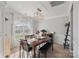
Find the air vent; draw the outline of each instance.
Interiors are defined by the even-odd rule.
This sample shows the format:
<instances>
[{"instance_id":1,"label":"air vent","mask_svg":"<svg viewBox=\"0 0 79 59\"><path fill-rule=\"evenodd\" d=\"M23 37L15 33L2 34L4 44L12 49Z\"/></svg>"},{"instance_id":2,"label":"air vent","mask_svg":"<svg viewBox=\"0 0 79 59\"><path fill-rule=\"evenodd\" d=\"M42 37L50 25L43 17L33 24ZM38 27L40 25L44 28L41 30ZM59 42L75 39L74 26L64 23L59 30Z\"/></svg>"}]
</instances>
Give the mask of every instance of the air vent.
<instances>
[{"instance_id":1,"label":"air vent","mask_svg":"<svg viewBox=\"0 0 79 59\"><path fill-rule=\"evenodd\" d=\"M50 4L52 7L60 5L64 3L64 1L51 1Z\"/></svg>"}]
</instances>

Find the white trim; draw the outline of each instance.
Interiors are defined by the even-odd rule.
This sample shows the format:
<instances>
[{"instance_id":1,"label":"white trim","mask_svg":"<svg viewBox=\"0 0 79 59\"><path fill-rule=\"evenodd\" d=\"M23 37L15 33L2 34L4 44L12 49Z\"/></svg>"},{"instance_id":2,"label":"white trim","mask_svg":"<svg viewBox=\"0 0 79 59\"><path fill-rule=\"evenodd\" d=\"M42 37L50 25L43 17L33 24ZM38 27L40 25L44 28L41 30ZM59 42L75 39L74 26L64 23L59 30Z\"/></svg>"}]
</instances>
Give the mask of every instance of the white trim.
<instances>
[{"instance_id":1,"label":"white trim","mask_svg":"<svg viewBox=\"0 0 79 59\"><path fill-rule=\"evenodd\" d=\"M70 2L68 13L69 16L71 11L71 10L73 3L74 2Z\"/></svg>"},{"instance_id":2,"label":"white trim","mask_svg":"<svg viewBox=\"0 0 79 59\"><path fill-rule=\"evenodd\" d=\"M52 19L63 17L67 17L69 15L61 15L57 16L53 16L45 18L45 20Z\"/></svg>"}]
</instances>

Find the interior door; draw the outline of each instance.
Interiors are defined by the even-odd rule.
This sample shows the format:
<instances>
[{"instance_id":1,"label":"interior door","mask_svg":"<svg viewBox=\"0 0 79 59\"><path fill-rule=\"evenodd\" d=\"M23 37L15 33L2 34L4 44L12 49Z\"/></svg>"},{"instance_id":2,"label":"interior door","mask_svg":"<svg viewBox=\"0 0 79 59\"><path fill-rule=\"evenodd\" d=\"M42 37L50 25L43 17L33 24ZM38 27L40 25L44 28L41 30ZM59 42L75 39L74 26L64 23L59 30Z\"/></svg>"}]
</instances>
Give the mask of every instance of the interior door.
<instances>
[{"instance_id":1,"label":"interior door","mask_svg":"<svg viewBox=\"0 0 79 59\"><path fill-rule=\"evenodd\" d=\"M5 16L4 21L5 19L4 26L4 35L5 33L4 40L4 53L5 57L9 57L11 53L11 46L12 34L12 17L13 17L12 13L8 12L5 12Z\"/></svg>"},{"instance_id":2,"label":"interior door","mask_svg":"<svg viewBox=\"0 0 79 59\"><path fill-rule=\"evenodd\" d=\"M3 57L3 22L2 15L3 17L2 13L3 11L1 7L0 8L0 58Z\"/></svg>"}]
</instances>

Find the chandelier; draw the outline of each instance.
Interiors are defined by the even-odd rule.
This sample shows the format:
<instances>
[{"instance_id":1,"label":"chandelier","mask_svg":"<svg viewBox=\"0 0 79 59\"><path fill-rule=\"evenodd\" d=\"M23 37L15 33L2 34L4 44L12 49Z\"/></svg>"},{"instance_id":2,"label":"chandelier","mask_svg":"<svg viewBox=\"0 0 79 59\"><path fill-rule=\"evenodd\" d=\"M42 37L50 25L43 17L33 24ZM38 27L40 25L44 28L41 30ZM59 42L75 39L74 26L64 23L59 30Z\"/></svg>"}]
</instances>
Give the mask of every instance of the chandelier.
<instances>
[{"instance_id":1,"label":"chandelier","mask_svg":"<svg viewBox=\"0 0 79 59\"><path fill-rule=\"evenodd\" d=\"M44 18L44 14L42 10L38 8L37 9L37 10L34 15L35 15L35 17L41 20L45 19Z\"/></svg>"}]
</instances>

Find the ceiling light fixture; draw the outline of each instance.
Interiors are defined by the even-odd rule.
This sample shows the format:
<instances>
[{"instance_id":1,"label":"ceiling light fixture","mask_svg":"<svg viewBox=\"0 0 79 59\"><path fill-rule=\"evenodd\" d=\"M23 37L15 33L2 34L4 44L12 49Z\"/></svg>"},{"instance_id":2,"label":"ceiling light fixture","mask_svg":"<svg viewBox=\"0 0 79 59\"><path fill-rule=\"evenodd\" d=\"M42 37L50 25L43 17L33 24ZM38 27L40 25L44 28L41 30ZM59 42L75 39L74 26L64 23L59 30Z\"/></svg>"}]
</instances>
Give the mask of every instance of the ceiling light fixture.
<instances>
[{"instance_id":1,"label":"ceiling light fixture","mask_svg":"<svg viewBox=\"0 0 79 59\"><path fill-rule=\"evenodd\" d=\"M41 20L44 19L44 15L43 11L39 8L36 9L38 10L34 13L35 17Z\"/></svg>"}]
</instances>

